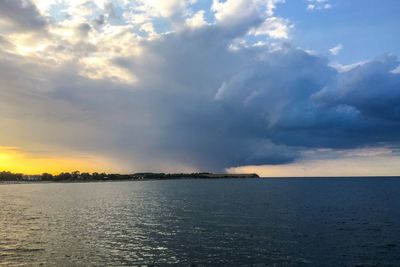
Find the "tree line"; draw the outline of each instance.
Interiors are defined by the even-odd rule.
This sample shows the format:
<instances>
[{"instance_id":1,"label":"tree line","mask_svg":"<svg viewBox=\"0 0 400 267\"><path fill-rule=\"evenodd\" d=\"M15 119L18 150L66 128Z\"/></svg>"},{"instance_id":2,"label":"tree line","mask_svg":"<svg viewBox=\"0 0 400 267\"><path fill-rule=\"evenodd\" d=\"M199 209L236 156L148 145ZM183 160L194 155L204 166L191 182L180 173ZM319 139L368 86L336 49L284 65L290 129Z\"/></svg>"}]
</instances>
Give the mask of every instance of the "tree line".
<instances>
[{"instance_id":1,"label":"tree line","mask_svg":"<svg viewBox=\"0 0 400 267\"><path fill-rule=\"evenodd\" d=\"M116 180L128 180L149 178L150 175L142 174L144 175L136 174L111 174L94 172L92 173L76 171L72 172L63 172L55 175L48 173L44 173L40 175L26 175L19 173L14 173L7 171L2 171L0 174L0 181L56 181L93 181Z\"/></svg>"},{"instance_id":2,"label":"tree line","mask_svg":"<svg viewBox=\"0 0 400 267\"><path fill-rule=\"evenodd\" d=\"M48 173L44 173L40 175L26 175L19 173L14 173L7 171L2 171L0 174L0 182L5 181L40 181L57 182L80 181L113 181L155 179L161 180L164 179L173 179L196 178L210 179L227 178L258 178L258 174L215 174L206 172L192 173L153 173L149 172L129 174L111 174L94 172L92 173L76 171L72 172L65 172L55 175Z\"/></svg>"}]
</instances>

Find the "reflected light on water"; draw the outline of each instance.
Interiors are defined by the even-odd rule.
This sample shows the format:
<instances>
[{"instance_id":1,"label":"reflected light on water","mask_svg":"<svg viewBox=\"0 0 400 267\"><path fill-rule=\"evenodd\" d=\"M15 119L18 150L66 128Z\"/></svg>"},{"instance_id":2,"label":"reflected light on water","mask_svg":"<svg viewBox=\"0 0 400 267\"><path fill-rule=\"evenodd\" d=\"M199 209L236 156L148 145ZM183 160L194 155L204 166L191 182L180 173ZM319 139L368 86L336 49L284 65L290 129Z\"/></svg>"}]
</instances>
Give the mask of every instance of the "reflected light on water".
<instances>
[{"instance_id":1,"label":"reflected light on water","mask_svg":"<svg viewBox=\"0 0 400 267\"><path fill-rule=\"evenodd\" d=\"M383 179L253 179L138 181L134 182L0 185L0 265L15 266L26 264L64 266L117 266L150 265L162 266L167 264L192 265L218 265L317 266L396 266L400 261L400 198L400 180L387 178Z\"/></svg>"}]
</instances>

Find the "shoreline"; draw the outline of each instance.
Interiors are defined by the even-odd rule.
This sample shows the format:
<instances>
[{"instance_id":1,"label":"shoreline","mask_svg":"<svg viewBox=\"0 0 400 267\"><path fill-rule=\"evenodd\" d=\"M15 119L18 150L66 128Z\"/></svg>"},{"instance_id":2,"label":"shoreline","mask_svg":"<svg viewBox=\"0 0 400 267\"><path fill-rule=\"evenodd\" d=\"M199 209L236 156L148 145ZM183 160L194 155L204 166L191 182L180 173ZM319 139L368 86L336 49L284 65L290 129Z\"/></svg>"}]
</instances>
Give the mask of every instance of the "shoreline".
<instances>
[{"instance_id":1,"label":"shoreline","mask_svg":"<svg viewBox=\"0 0 400 267\"><path fill-rule=\"evenodd\" d=\"M100 180L77 180L55 181L0 181L0 185L6 185L43 184L65 184L78 183L76 184L85 183L96 183L119 182L129 182L152 181L160 181L183 180L228 180L226 179L237 180L247 179L254 180L265 180L288 179L378 179L383 178L400 179L400 176L346 176L338 177L334 176L318 177L265 177L248 177L245 176L241 177L224 177L212 178L202 177L194 178L196 177L173 178L164 178L160 179L154 178L134 179Z\"/></svg>"},{"instance_id":2,"label":"shoreline","mask_svg":"<svg viewBox=\"0 0 400 267\"><path fill-rule=\"evenodd\" d=\"M152 181L160 181L183 180L225 180L230 179L234 180L245 179L262 179L265 177L230 177L208 178L202 177L196 178L192 177L189 177L185 178L167 178L159 179L155 178L135 179L126 180L122 179L118 180L85 180L87 181L81 180L56 181L39 181L41 180L35 181L0 181L0 185L4 185L33 184L58 184L81 183L95 183L118 182L129 182Z\"/></svg>"},{"instance_id":3,"label":"shoreline","mask_svg":"<svg viewBox=\"0 0 400 267\"><path fill-rule=\"evenodd\" d=\"M77 171L72 173L62 173L58 175L45 174L39 175L34 175L14 174L7 172L0 173L3 177L0 176L0 184L18 184L51 183L86 183L109 182L140 181L172 180L202 179L207 180L230 179L254 179L261 178L256 174L226 174L204 173L145 173L123 174L112 174L100 173L102 174L95 173L91 174L87 173L81 173Z\"/></svg>"}]
</instances>

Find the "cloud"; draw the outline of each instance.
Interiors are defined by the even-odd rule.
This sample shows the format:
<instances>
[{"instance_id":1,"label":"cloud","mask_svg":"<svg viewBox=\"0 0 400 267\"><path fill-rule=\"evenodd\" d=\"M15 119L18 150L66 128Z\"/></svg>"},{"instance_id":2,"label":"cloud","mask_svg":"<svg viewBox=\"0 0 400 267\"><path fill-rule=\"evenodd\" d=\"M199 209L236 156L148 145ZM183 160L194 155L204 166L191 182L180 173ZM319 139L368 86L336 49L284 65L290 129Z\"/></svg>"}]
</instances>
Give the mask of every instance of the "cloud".
<instances>
[{"instance_id":1,"label":"cloud","mask_svg":"<svg viewBox=\"0 0 400 267\"><path fill-rule=\"evenodd\" d=\"M280 19L269 15L277 1L252 1L237 19L240 23L225 20L239 14L240 2L216 2L214 8L217 21L198 27L184 27L149 38L135 31L138 25L149 34L156 23L146 17L139 23L113 24L106 20L100 28L96 23L97 11L89 17L55 22L49 26L49 36L41 40L41 46L10 36L0 37L0 123L5 126L0 133L1 145L20 147L24 150L67 151L86 154L106 155L130 170L172 170L180 169L221 171L226 168L245 165L280 164L295 162L304 158L305 152L320 149L345 150L349 149L385 147L399 148L400 112L398 108L400 101L400 75L394 70L400 65L396 57L388 55L340 71L330 66L328 59L294 47L286 43L267 43L261 46L244 45L235 50L229 49L236 40L241 39L253 29L262 29L266 19L272 21ZM268 35L285 38L278 28L268 29Z\"/></svg>"},{"instance_id":2,"label":"cloud","mask_svg":"<svg viewBox=\"0 0 400 267\"><path fill-rule=\"evenodd\" d=\"M201 27L207 24L206 20L205 19L205 11L203 10L199 10L201 11L196 12L193 16L187 19L186 20L186 25L193 28Z\"/></svg>"},{"instance_id":3,"label":"cloud","mask_svg":"<svg viewBox=\"0 0 400 267\"><path fill-rule=\"evenodd\" d=\"M26 31L36 31L41 30L45 28L47 24L47 20L41 15L36 6L32 4L29 0L2 0L0 3L0 26L2 30L25 32Z\"/></svg>"},{"instance_id":4,"label":"cloud","mask_svg":"<svg viewBox=\"0 0 400 267\"><path fill-rule=\"evenodd\" d=\"M398 134L390 128L397 129L400 116L400 109L397 104L400 100L400 75L391 71L399 66L399 62L395 56L386 55L352 69L350 71L341 73L335 83L326 87L313 97L326 106L344 106L351 107L358 112L360 117L366 120L364 126L373 128L371 133L378 132L373 136L369 136L369 138L381 138L382 140L391 138L397 139L391 134ZM379 123L382 127L372 127ZM388 127L385 132L382 132Z\"/></svg>"},{"instance_id":5,"label":"cloud","mask_svg":"<svg viewBox=\"0 0 400 267\"><path fill-rule=\"evenodd\" d=\"M142 2L146 10L149 10L163 17L169 17L173 16L178 12L186 7L190 4L190 1L186 0L171 0L167 1L161 0L143 0L138 2Z\"/></svg>"},{"instance_id":6,"label":"cloud","mask_svg":"<svg viewBox=\"0 0 400 267\"><path fill-rule=\"evenodd\" d=\"M249 0L251 1L243 0L226 0L228 1L213 0L213 3L210 10L214 11L214 15L217 21L218 22L224 25L228 25L251 24L257 21L262 20L266 17L272 16L275 8L278 3L283 2L280 0Z\"/></svg>"},{"instance_id":7,"label":"cloud","mask_svg":"<svg viewBox=\"0 0 400 267\"><path fill-rule=\"evenodd\" d=\"M262 24L257 27L252 29L249 33L251 35L258 36L263 35L271 37L269 38L280 39L288 39L289 37L290 31L293 27L293 26L289 21L279 17L268 17Z\"/></svg>"},{"instance_id":8,"label":"cloud","mask_svg":"<svg viewBox=\"0 0 400 267\"><path fill-rule=\"evenodd\" d=\"M332 7L332 6L329 2L329 0L308 0L307 10L312 11L318 10L322 10L331 9Z\"/></svg>"},{"instance_id":9,"label":"cloud","mask_svg":"<svg viewBox=\"0 0 400 267\"><path fill-rule=\"evenodd\" d=\"M329 50L332 55L338 55L344 47L342 44L339 44L334 47L330 49Z\"/></svg>"},{"instance_id":10,"label":"cloud","mask_svg":"<svg viewBox=\"0 0 400 267\"><path fill-rule=\"evenodd\" d=\"M344 177L355 176L371 176L375 177L384 176L397 176L400 171L399 163L400 157L395 155L387 155L381 154L377 155L359 156L357 154L349 157L337 155L333 158L319 158L311 160L310 159L284 165L247 166L243 167L229 169L229 172L234 173L250 173L255 172L264 177L324 177L328 176L335 177L346 176Z\"/></svg>"}]
</instances>

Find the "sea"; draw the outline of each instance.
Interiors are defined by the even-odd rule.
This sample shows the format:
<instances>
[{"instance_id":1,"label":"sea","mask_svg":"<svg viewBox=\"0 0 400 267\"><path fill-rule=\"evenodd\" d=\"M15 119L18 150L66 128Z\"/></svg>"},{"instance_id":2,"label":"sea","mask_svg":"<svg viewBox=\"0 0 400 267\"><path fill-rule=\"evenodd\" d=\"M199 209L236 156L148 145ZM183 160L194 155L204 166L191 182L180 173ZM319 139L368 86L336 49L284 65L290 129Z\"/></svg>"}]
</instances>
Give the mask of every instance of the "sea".
<instances>
[{"instance_id":1,"label":"sea","mask_svg":"<svg viewBox=\"0 0 400 267\"><path fill-rule=\"evenodd\" d=\"M371 178L285 178L204 180L200 179L139 181L125 182L6 184L0 185L0 266L336 266L400 266L400 178Z\"/></svg>"}]
</instances>

